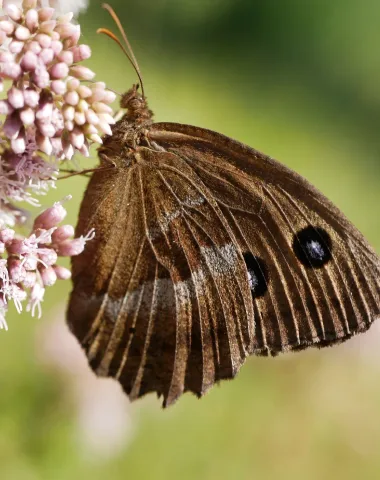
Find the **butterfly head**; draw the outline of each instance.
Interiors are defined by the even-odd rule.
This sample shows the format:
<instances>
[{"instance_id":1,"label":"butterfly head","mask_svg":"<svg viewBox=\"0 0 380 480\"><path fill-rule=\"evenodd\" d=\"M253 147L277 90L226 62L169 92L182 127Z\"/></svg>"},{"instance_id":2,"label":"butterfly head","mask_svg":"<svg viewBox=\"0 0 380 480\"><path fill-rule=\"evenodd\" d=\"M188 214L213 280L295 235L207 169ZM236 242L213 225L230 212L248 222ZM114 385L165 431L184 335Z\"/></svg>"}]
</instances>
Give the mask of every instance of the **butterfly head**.
<instances>
[{"instance_id":1,"label":"butterfly head","mask_svg":"<svg viewBox=\"0 0 380 480\"><path fill-rule=\"evenodd\" d=\"M139 125L148 124L152 122L153 112L149 108L147 102L146 97L138 91L140 85L136 84L126 92L122 95L120 103L121 108L128 110L127 111L125 116L128 122Z\"/></svg>"},{"instance_id":2,"label":"butterfly head","mask_svg":"<svg viewBox=\"0 0 380 480\"><path fill-rule=\"evenodd\" d=\"M139 85L135 84L125 93L121 96L120 107L127 111L118 122L112 127L112 135L106 135L103 140L103 144L98 150L100 159L107 157L108 165L110 160L116 165L125 167L128 163L126 160L134 150L138 147L140 138L146 126L152 123L153 113L148 106L146 98L143 94L139 92Z\"/></svg>"}]
</instances>

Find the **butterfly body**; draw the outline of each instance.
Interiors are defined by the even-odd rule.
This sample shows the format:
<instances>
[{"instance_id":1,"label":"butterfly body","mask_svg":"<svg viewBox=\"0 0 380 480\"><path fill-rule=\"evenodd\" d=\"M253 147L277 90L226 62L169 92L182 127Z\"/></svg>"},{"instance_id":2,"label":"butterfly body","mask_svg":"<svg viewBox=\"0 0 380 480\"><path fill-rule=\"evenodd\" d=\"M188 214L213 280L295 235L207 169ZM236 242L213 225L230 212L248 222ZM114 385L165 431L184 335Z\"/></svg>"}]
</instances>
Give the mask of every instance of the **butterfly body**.
<instances>
[{"instance_id":1,"label":"butterfly body","mask_svg":"<svg viewBox=\"0 0 380 480\"><path fill-rule=\"evenodd\" d=\"M68 313L69 326L84 348L96 374L116 377L132 400L152 391L164 397L164 405L170 405L184 392L189 390L200 396L221 379L234 377L249 354L268 355L315 346L320 347L343 341L357 333L366 330L380 313L380 261L365 239L334 205L304 179L269 157L227 137L201 128L171 123L154 123L146 101L134 87L124 95L121 104L127 111L99 152L102 166L113 162L114 168L96 171L89 182L81 208L77 233L82 234L94 227L97 235L79 257L73 259L73 288Z\"/></svg>"}]
</instances>

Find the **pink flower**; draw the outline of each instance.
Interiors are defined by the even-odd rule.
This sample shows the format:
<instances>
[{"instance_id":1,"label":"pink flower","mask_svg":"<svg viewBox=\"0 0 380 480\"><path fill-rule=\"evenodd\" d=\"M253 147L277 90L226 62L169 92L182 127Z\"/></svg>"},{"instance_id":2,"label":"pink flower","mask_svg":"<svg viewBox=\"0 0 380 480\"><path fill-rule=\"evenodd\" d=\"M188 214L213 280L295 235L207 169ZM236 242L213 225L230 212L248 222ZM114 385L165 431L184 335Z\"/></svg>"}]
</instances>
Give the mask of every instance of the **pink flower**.
<instances>
[{"instance_id":1,"label":"pink flower","mask_svg":"<svg viewBox=\"0 0 380 480\"><path fill-rule=\"evenodd\" d=\"M106 88L104 82L92 82L96 73L80 63L92 56L90 47L79 43L81 29L67 9L71 3L78 13L84 6L84 1L56 0L0 0L3 14L0 18L0 91L4 93L0 103L0 115L4 116L0 124L0 329L8 329L6 318L9 303L13 302L19 313L25 308L33 315L41 315L45 289L59 281L69 279L72 272L57 263L60 257L79 255L96 234L93 230L75 239L74 227L63 223L67 213L61 201L37 215L30 234L25 237L17 233L15 226L24 223L28 217L28 212L17 206L17 202L24 202L32 206L39 206L37 196L45 194L50 188L54 188L62 161L71 159L76 152L88 157L90 145L94 143L102 144L102 134L112 135L111 127L115 122L110 104L115 100L115 94Z\"/></svg>"},{"instance_id":2,"label":"pink flower","mask_svg":"<svg viewBox=\"0 0 380 480\"><path fill-rule=\"evenodd\" d=\"M40 318L42 312L41 305L44 296L45 288L54 285L57 280L67 280L71 275L69 270L57 264L58 256L72 256L81 253L85 247L86 242L95 238L93 229L85 236L74 239L74 228L70 225L58 225L64 219L67 213L61 202L57 202L51 207L42 212L35 220L33 229L29 236L25 237L16 234L14 230L3 225L0 229L0 243L7 258L0 258L0 329L8 329L5 319L9 301L13 301L18 312L22 311L25 301L27 305L26 309L34 316L36 312Z\"/></svg>"},{"instance_id":3,"label":"pink flower","mask_svg":"<svg viewBox=\"0 0 380 480\"><path fill-rule=\"evenodd\" d=\"M80 63L91 56L90 47L78 43L80 36L80 26L74 23L72 14L58 15L54 8L46 7L45 0L24 0L21 7L9 1L4 6L4 15L0 21L0 45L4 46L0 54L0 88L5 80L10 80L11 84L5 99L0 101L0 113L6 116L0 134L0 162L6 179L9 171L13 183L11 187L6 181L0 182L0 199L15 201L23 200L38 206L34 195L45 192L55 184L57 165L48 166L53 157L58 160L71 159L76 151L88 157L90 144L102 142L101 137L103 133L110 135L114 121L109 104L115 100L115 95L107 89L104 83L100 82L83 85L84 81L93 80L95 73ZM11 157L16 162L14 155L18 156L21 164L32 168L32 176L30 169L17 168L16 175L7 160ZM62 7L63 2L50 0L51 5ZM84 7L84 3L76 2L77 12ZM27 148L32 142L33 148Z\"/></svg>"}]
</instances>

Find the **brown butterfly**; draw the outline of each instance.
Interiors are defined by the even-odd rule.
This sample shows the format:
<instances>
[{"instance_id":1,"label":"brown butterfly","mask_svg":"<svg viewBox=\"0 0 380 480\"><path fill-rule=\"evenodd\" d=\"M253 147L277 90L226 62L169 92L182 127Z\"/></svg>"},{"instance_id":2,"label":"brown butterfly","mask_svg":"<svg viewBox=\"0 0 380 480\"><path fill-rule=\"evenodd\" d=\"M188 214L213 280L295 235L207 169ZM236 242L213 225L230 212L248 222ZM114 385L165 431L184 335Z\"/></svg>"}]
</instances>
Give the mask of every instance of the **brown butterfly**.
<instances>
[{"instance_id":1,"label":"brown butterfly","mask_svg":"<svg viewBox=\"0 0 380 480\"><path fill-rule=\"evenodd\" d=\"M367 329L380 313L380 260L361 234L333 204L303 178L266 155L218 133L197 127L173 123L154 123L144 95L135 84L122 98L121 106L127 110L99 151L101 168L93 174L82 202L77 229L78 236L95 227L96 235L81 255L73 258L73 287L68 312L68 324L86 352L91 366L98 375L116 377L131 400L152 391L163 397L163 406L171 405L187 390L201 397L215 382L235 376L248 355L275 355L281 352L333 345ZM132 53L135 69L139 71Z\"/></svg>"}]
</instances>

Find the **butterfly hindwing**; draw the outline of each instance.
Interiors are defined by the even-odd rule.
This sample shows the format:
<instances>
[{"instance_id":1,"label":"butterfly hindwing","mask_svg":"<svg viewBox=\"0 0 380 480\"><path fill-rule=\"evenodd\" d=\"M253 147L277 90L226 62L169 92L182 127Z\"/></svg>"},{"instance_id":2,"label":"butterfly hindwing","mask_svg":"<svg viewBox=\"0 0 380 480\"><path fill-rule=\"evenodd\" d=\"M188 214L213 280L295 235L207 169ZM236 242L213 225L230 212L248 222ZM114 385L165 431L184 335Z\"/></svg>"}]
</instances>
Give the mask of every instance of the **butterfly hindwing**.
<instances>
[{"instance_id":1,"label":"butterfly hindwing","mask_svg":"<svg viewBox=\"0 0 380 480\"><path fill-rule=\"evenodd\" d=\"M169 405L188 389L200 396L219 379L234 377L246 357L253 351L254 332L253 311L244 260L234 236L217 204L186 164L175 156L164 152L151 155L151 151L142 149L140 153L141 162L122 173L106 173L112 177L105 183L104 172L95 172L82 204L78 234L96 226L97 236L81 256L73 260L73 274L74 288L71 298L68 315L69 325L84 347L92 367L98 374L117 378L131 399L152 391L164 396L164 405ZM103 203L95 204L93 191L103 198ZM113 182L113 187L107 190L104 185Z\"/></svg>"}]
</instances>

